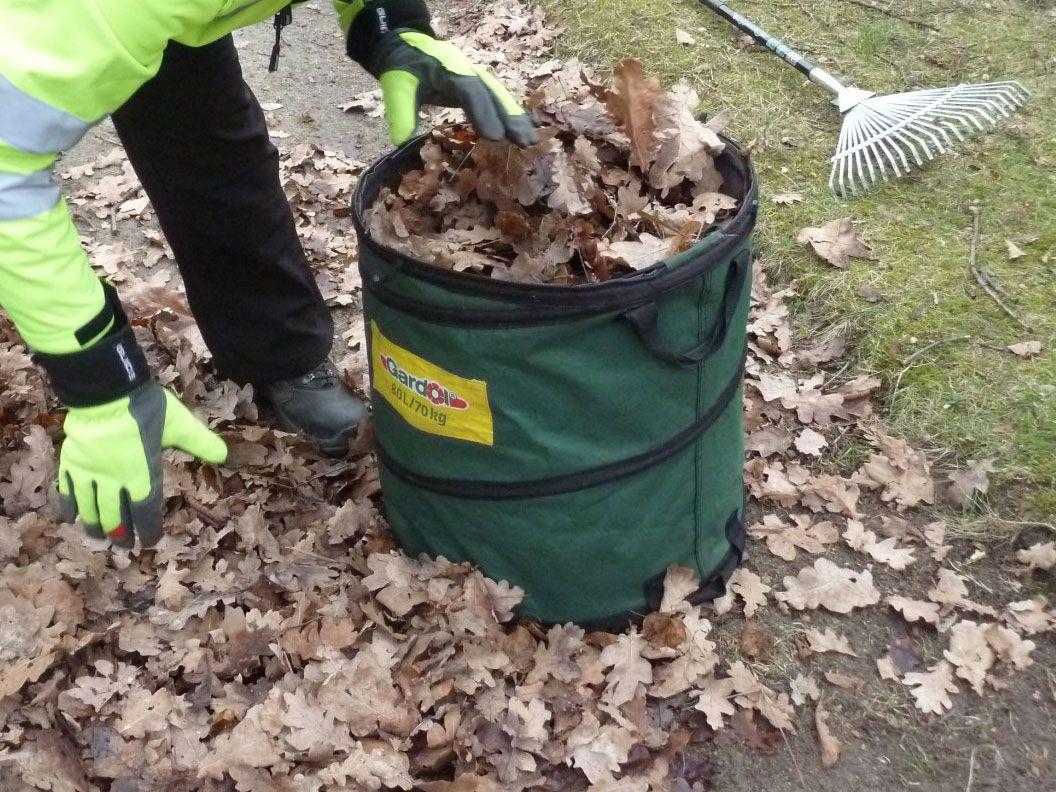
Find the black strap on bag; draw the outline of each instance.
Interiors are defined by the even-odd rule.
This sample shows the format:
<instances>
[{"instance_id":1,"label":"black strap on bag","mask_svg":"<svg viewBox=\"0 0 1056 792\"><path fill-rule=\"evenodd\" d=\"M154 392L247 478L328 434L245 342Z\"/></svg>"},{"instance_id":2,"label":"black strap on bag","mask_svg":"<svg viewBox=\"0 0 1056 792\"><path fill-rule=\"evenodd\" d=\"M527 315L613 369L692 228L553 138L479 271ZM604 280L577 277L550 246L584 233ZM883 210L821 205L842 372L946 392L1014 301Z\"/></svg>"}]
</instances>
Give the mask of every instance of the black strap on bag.
<instances>
[{"instance_id":1,"label":"black strap on bag","mask_svg":"<svg viewBox=\"0 0 1056 792\"><path fill-rule=\"evenodd\" d=\"M656 302L649 302L624 313L623 317L633 326L643 345L657 358L672 365L690 367L698 365L724 344L750 268L749 255L742 255L732 261L728 268L722 303L716 319L704 339L695 346L682 352L675 352L661 335L659 328L659 310Z\"/></svg>"}]
</instances>

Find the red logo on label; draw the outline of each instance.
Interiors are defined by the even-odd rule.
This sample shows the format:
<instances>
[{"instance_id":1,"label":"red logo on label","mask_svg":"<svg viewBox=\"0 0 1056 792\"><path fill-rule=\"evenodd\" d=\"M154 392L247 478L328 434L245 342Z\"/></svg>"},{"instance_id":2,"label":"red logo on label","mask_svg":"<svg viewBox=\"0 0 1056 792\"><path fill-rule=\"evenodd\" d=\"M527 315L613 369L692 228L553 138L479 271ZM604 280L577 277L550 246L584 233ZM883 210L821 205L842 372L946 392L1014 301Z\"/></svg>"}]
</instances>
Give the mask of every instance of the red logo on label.
<instances>
[{"instance_id":1,"label":"red logo on label","mask_svg":"<svg viewBox=\"0 0 1056 792\"><path fill-rule=\"evenodd\" d=\"M379 354L380 361L385 370L397 381L434 405L446 407L458 410L466 410L469 406L467 401L435 380L417 377L404 370L391 356Z\"/></svg>"}]
</instances>

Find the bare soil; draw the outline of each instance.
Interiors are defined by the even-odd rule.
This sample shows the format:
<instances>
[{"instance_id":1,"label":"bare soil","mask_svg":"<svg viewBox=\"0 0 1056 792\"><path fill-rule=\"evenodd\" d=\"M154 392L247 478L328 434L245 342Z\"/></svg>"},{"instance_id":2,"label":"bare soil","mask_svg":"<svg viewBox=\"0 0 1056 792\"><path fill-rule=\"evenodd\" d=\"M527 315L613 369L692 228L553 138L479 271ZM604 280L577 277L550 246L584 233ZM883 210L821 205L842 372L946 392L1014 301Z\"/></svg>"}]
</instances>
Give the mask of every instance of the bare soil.
<instances>
[{"instance_id":1,"label":"bare soil","mask_svg":"<svg viewBox=\"0 0 1056 792\"><path fill-rule=\"evenodd\" d=\"M1013 789L1022 784L1033 790L1056 790L1056 647L1051 636L1030 636L1037 644L1032 668L1007 676L1008 688L980 697L969 691L955 696L953 709L940 718L920 714L901 683L879 679L875 662L897 643L919 658L912 670L922 670L940 657L947 638L930 629L909 627L893 609L870 608L854 619L818 611L801 613L770 607L761 612L763 626L776 640L773 656L759 671L764 676L768 670L776 688L795 673L810 672L822 689L821 703L830 715L829 725L842 743L842 752L835 766L822 768L814 723L801 716L796 734L773 738L767 750L754 746L735 731L720 735L714 744L697 747L712 761L711 789L733 792L832 790L954 792ZM1056 593L1056 577L1043 573L1028 581L1019 576L1013 552L1027 540L980 543L957 542L946 563L969 576L972 587L1002 601ZM845 635L860 658L828 653L798 660L796 639L805 629L830 627ZM871 568L878 587L922 599L932 582L930 574L920 574L926 565L914 564L901 573L878 563ZM790 569L760 546L751 553L747 566L775 586ZM841 690L822 677L831 670L865 680L861 690ZM744 619L727 617L726 623L719 619L718 633L736 643ZM846 548L826 554L837 564L854 566L855 556ZM860 504L864 520L880 510L865 501ZM987 556L975 565L964 562L979 549Z\"/></svg>"}]
</instances>

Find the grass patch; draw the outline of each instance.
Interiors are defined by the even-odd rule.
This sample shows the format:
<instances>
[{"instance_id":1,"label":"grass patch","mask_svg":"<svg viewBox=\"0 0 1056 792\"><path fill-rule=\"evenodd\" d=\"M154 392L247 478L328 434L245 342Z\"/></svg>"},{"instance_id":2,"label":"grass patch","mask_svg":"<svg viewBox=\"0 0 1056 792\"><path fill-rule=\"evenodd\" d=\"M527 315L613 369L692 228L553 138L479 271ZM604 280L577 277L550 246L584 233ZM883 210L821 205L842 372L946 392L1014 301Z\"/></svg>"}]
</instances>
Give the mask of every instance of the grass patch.
<instances>
[{"instance_id":1,"label":"grass patch","mask_svg":"<svg viewBox=\"0 0 1056 792\"><path fill-rule=\"evenodd\" d=\"M937 763L923 746L914 740L904 741L901 753L896 756L897 766L901 772L908 775L912 778L927 778L934 777L938 772L939 768Z\"/></svg>"},{"instance_id":2,"label":"grass patch","mask_svg":"<svg viewBox=\"0 0 1056 792\"><path fill-rule=\"evenodd\" d=\"M575 3L541 0L553 20L566 28L562 55L575 55L604 68L627 56L639 57L668 83L685 78L696 85L707 109L733 112L729 133L752 146L764 196L758 235L759 253L781 277L798 277L803 299L797 324L818 326L843 322L856 329L855 366L882 376L887 387L888 419L897 433L944 454L940 468L973 458L996 457L1000 472L995 482L1009 508L1040 519L1056 514L1056 62L1056 17L1050 4L1017 0L895 2L894 9L940 28L934 32L840 0L810 2L736 0L735 7L851 83L882 93L1000 79L1019 79L1035 97L1017 116L910 177L849 202L832 197L827 191L828 159L835 147L840 121L826 94L759 47L737 48L738 32L693 0L581 0ZM850 213L878 258L841 272L826 267L794 243L799 229ZM967 269L972 201L983 205L979 264L992 272L1031 331L1022 329L981 293ZM1014 357L1004 347L1023 340L1041 340L1044 352L1030 361ZM792 190L802 192L806 201L790 206L774 206L767 196ZM675 41L676 26L693 34L697 44L685 47ZM1007 256L1005 240L1011 240L1027 254L1012 262ZM934 341L945 341L912 361L907 369L903 360Z\"/></svg>"}]
</instances>

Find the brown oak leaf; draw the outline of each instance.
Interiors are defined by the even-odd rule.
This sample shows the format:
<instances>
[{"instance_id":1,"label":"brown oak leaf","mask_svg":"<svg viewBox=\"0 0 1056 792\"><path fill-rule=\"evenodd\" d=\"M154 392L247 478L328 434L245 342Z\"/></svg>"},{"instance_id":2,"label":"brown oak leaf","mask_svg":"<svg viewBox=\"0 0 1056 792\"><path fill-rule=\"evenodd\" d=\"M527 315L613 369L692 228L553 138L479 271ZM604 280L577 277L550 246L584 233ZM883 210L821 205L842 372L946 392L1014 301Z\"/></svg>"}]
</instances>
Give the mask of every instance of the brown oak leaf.
<instances>
[{"instance_id":1,"label":"brown oak leaf","mask_svg":"<svg viewBox=\"0 0 1056 792\"><path fill-rule=\"evenodd\" d=\"M987 641L987 625L965 620L954 624L950 630L950 646L942 653L946 660L956 667L956 675L968 681L977 694L982 695L987 672L994 663L996 656Z\"/></svg>"},{"instance_id":2,"label":"brown oak leaf","mask_svg":"<svg viewBox=\"0 0 1056 792\"><path fill-rule=\"evenodd\" d=\"M933 602L917 600L902 596L888 596L885 601L902 615L906 622L912 623L918 621L934 625L938 624L940 613L940 606Z\"/></svg>"},{"instance_id":3,"label":"brown oak leaf","mask_svg":"<svg viewBox=\"0 0 1056 792\"><path fill-rule=\"evenodd\" d=\"M655 127L653 113L654 103L661 92L659 81L655 77L646 74L643 62L635 59L625 59L618 64L613 72L613 89L605 94L605 103L630 140L630 163L646 173L652 163L653 136Z\"/></svg>"},{"instance_id":4,"label":"brown oak leaf","mask_svg":"<svg viewBox=\"0 0 1056 792\"><path fill-rule=\"evenodd\" d=\"M1052 569L1056 562L1056 540L1045 543L1036 543L1029 547L1017 551L1016 557L1019 562L1027 565L1027 571Z\"/></svg>"},{"instance_id":5,"label":"brown oak leaf","mask_svg":"<svg viewBox=\"0 0 1056 792\"><path fill-rule=\"evenodd\" d=\"M845 268L850 265L852 258L872 260L871 251L861 240L850 216L831 221L820 227L803 229L797 238L798 244L811 247L818 256L837 268Z\"/></svg>"},{"instance_id":6,"label":"brown oak leaf","mask_svg":"<svg viewBox=\"0 0 1056 792\"><path fill-rule=\"evenodd\" d=\"M846 636L837 634L832 628L826 628L824 632L816 629L809 629L806 634L807 640L811 650L816 653L834 652L856 657L857 653L853 651Z\"/></svg>"},{"instance_id":7,"label":"brown oak leaf","mask_svg":"<svg viewBox=\"0 0 1056 792\"><path fill-rule=\"evenodd\" d=\"M968 505L979 494L985 494L989 488L989 474L996 471L994 458L969 461L965 469L949 473L949 485L947 489L947 496L952 503L962 507Z\"/></svg>"},{"instance_id":8,"label":"brown oak leaf","mask_svg":"<svg viewBox=\"0 0 1056 792\"><path fill-rule=\"evenodd\" d=\"M621 635L612 643L605 647L601 654L601 662L603 667L611 669L606 676L606 685L602 697L604 701L618 707L636 697L640 684L649 685L653 680L652 665L641 655L647 647L647 642L636 632L632 631Z\"/></svg>"},{"instance_id":9,"label":"brown oak leaf","mask_svg":"<svg viewBox=\"0 0 1056 792\"><path fill-rule=\"evenodd\" d=\"M696 700L693 708L705 714L709 726L716 731L722 729L724 725L724 716L733 715L736 709L732 700L735 690L735 681L731 678L721 678L709 677L700 684L699 690L695 692Z\"/></svg>"},{"instance_id":10,"label":"brown oak leaf","mask_svg":"<svg viewBox=\"0 0 1056 792\"><path fill-rule=\"evenodd\" d=\"M950 694L958 692L958 688L953 678L953 666L944 660L932 666L927 672L908 672L902 678L902 683L911 689L911 693L918 709L927 714L941 715L946 710L953 708Z\"/></svg>"},{"instance_id":11,"label":"brown oak leaf","mask_svg":"<svg viewBox=\"0 0 1056 792\"><path fill-rule=\"evenodd\" d=\"M795 576L784 576L785 591L776 592L776 598L798 610L811 609L822 607L835 613L848 613L857 608L879 603L880 596L872 581L871 573L867 570L859 572L839 567L827 558L817 558L812 567L805 567Z\"/></svg>"},{"instance_id":12,"label":"brown oak leaf","mask_svg":"<svg viewBox=\"0 0 1056 792\"><path fill-rule=\"evenodd\" d=\"M829 715L819 703L815 711L815 723L821 754L821 762L824 767L830 767L835 764L839 757L841 748L841 744L834 736L828 723Z\"/></svg>"}]
</instances>

